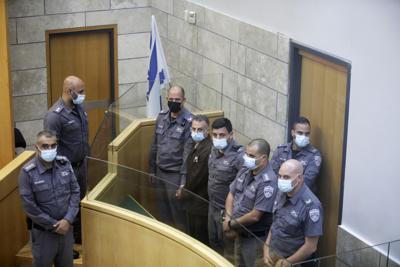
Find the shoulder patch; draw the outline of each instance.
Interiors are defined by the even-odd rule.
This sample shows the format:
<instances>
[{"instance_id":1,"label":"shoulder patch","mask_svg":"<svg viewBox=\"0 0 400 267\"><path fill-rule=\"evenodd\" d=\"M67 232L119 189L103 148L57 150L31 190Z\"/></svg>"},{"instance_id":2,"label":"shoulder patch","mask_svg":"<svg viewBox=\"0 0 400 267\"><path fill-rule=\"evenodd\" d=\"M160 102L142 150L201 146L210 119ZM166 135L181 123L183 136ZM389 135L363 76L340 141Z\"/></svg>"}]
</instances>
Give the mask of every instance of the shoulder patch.
<instances>
[{"instance_id":1,"label":"shoulder patch","mask_svg":"<svg viewBox=\"0 0 400 267\"><path fill-rule=\"evenodd\" d=\"M36 164L34 164L33 162L29 164L23 168L24 170L24 171L28 172L33 169L36 168Z\"/></svg>"},{"instance_id":2,"label":"shoulder patch","mask_svg":"<svg viewBox=\"0 0 400 267\"><path fill-rule=\"evenodd\" d=\"M265 186L264 189L264 196L268 199L272 197L270 196L272 196L274 192L274 188L273 187L268 185L269 186Z\"/></svg>"},{"instance_id":3,"label":"shoulder patch","mask_svg":"<svg viewBox=\"0 0 400 267\"><path fill-rule=\"evenodd\" d=\"M318 221L320 217L320 213L319 209L314 208L316 209L311 209L309 212L309 216L310 218L314 223Z\"/></svg>"}]
</instances>

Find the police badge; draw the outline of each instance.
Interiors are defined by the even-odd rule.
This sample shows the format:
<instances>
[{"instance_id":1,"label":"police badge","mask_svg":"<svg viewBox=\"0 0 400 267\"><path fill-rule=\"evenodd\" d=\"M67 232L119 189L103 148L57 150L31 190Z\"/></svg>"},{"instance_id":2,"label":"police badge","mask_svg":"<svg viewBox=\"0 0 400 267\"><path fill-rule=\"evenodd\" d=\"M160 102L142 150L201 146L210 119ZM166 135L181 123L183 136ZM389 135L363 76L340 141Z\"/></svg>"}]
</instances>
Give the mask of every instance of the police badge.
<instances>
[{"instance_id":1,"label":"police badge","mask_svg":"<svg viewBox=\"0 0 400 267\"><path fill-rule=\"evenodd\" d=\"M267 199L268 199L273 195L274 189L273 187L268 185L269 186L264 187L264 194Z\"/></svg>"},{"instance_id":2,"label":"police badge","mask_svg":"<svg viewBox=\"0 0 400 267\"><path fill-rule=\"evenodd\" d=\"M319 209L311 209L309 212L310 219L314 222L317 222L318 221L320 217L320 213Z\"/></svg>"}]
</instances>

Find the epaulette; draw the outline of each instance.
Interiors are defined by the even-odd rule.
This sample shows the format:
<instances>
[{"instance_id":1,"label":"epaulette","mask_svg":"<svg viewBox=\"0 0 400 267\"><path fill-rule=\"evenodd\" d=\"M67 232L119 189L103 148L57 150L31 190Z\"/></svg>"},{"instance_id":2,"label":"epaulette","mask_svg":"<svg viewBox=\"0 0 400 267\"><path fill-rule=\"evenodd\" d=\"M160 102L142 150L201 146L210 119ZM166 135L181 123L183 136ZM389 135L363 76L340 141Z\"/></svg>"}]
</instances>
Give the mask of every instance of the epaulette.
<instances>
[{"instance_id":1,"label":"epaulette","mask_svg":"<svg viewBox=\"0 0 400 267\"><path fill-rule=\"evenodd\" d=\"M69 162L68 158L64 156L58 156L60 155L56 156L56 160L60 162L62 165L67 164L65 163Z\"/></svg>"},{"instance_id":2,"label":"epaulette","mask_svg":"<svg viewBox=\"0 0 400 267\"><path fill-rule=\"evenodd\" d=\"M166 110L161 110L159 114L167 114L169 110L168 109Z\"/></svg>"},{"instance_id":3,"label":"epaulette","mask_svg":"<svg viewBox=\"0 0 400 267\"><path fill-rule=\"evenodd\" d=\"M287 144L281 144L276 147L278 148L283 148L287 147Z\"/></svg>"},{"instance_id":4,"label":"epaulette","mask_svg":"<svg viewBox=\"0 0 400 267\"><path fill-rule=\"evenodd\" d=\"M60 113L63 109L65 107L61 106L57 106L53 111L53 112L58 113Z\"/></svg>"},{"instance_id":5,"label":"epaulette","mask_svg":"<svg viewBox=\"0 0 400 267\"><path fill-rule=\"evenodd\" d=\"M33 169L36 168L36 164L32 162L31 163L27 165L22 169L26 172L28 172Z\"/></svg>"},{"instance_id":6,"label":"epaulette","mask_svg":"<svg viewBox=\"0 0 400 267\"><path fill-rule=\"evenodd\" d=\"M238 152L243 152L244 151L244 147L240 145L234 145L233 144L232 149Z\"/></svg>"},{"instance_id":7,"label":"epaulette","mask_svg":"<svg viewBox=\"0 0 400 267\"><path fill-rule=\"evenodd\" d=\"M302 199L304 203L308 206L312 205L313 203L313 201L311 197L303 196Z\"/></svg>"}]
</instances>

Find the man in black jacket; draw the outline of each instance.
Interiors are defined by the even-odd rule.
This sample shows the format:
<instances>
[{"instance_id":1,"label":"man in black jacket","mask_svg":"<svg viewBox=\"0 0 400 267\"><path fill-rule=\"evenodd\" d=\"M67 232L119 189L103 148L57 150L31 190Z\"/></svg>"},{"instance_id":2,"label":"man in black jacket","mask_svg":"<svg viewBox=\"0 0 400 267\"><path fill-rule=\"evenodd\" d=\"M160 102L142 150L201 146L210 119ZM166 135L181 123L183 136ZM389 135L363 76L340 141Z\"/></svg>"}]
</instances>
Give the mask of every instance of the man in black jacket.
<instances>
[{"instance_id":1,"label":"man in black jacket","mask_svg":"<svg viewBox=\"0 0 400 267\"><path fill-rule=\"evenodd\" d=\"M191 139L186 143L188 155L184 155L184 163L187 167L186 183L177 190L176 194L177 198L183 200L185 206L187 218L187 230L190 235L205 244L208 244L207 213L208 215L208 195L207 191L208 177L208 160L212 146L212 142L208 134L209 121L207 117L202 115L193 117L191 131Z\"/></svg>"}]
</instances>

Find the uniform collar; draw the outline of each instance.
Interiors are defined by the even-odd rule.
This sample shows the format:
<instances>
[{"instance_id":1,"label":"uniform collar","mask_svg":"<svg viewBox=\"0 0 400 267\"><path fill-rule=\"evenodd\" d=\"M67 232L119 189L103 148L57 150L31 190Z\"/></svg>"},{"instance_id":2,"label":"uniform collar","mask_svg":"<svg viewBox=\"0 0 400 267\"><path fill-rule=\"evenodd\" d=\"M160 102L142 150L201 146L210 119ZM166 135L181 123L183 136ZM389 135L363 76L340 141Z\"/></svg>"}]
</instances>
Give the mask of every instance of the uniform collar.
<instances>
[{"instance_id":1,"label":"uniform collar","mask_svg":"<svg viewBox=\"0 0 400 267\"><path fill-rule=\"evenodd\" d=\"M228 144L226 148L222 150L222 154L219 149L216 149L213 145L213 148L212 148L214 152L217 156L222 156L226 154L232 150L233 146L237 144L235 140L234 139L229 143Z\"/></svg>"},{"instance_id":2,"label":"uniform collar","mask_svg":"<svg viewBox=\"0 0 400 267\"><path fill-rule=\"evenodd\" d=\"M255 178L256 180L261 179L265 180L266 181L271 181L276 180L276 175L271 166L270 163L268 163L261 172L256 175Z\"/></svg>"},{"instance_id":3,"label":"uniform collar","mask_svg":"<svg viewBox=\"0 0 400 267\"><path fill-rule=\"evenodd\" d=\"M63 108L68 114L72 112L73 110L73 109L67 106L64 102L61 96L58 102L59 105L63 107Z\"/></svg>"},{"instance_id":4,"label":"uniform collar","mask_svg":"<svg viewBox=\"0 0 400 267\"><path fill-rule=\"evenodd\" d=\"M294 196L290 197L289 198L290 202L294 205L296 205L297 201L301 198L306 188L305 185L304 181L300 189Z\"/></svg>"},{"instance_id":5,"label":"uniform collar","mask_svg":"<svg viewBox=\"0 0 400 267\"><path fill-rule=\"evenodd\" d=\"M186 108L182 108L181 112L175 120L178 124L181 124L185 122L186 117L187 113L189 113L187 109ZM170 110L168 110L168 116L167 116L163 119L166 119L170 121L172 120L170 119L172 119Z\"/></svg>"},{"instance_id":6,"label":"uniform collar","mask_svg":"<svg viewBox=\"0 0 400 267\"><path fill-rule=\"evenodd\" d=\"M50 169L46 169L41 162L39 158L39 156L37 156L35 162L38 169L39 174L42 174L48 170Z\"/></svg>"},{"instance_id":7,"label":"uniform collar","mask_svg":"<svg viewBox=\"0 0 400 267\"><path fill-rule=\"evenodd\" d=\"M297 151L299 152L296 153L300 154L307 150L310 151L311 151L313 147L312 147L311 143L309 144L308 145L304 147ZM293 140L292 142L290 142L288 147L285 148L285 150L289 152L290 150L290 152L294 151L292 149Z\"/></svg>"}]
</instances>

